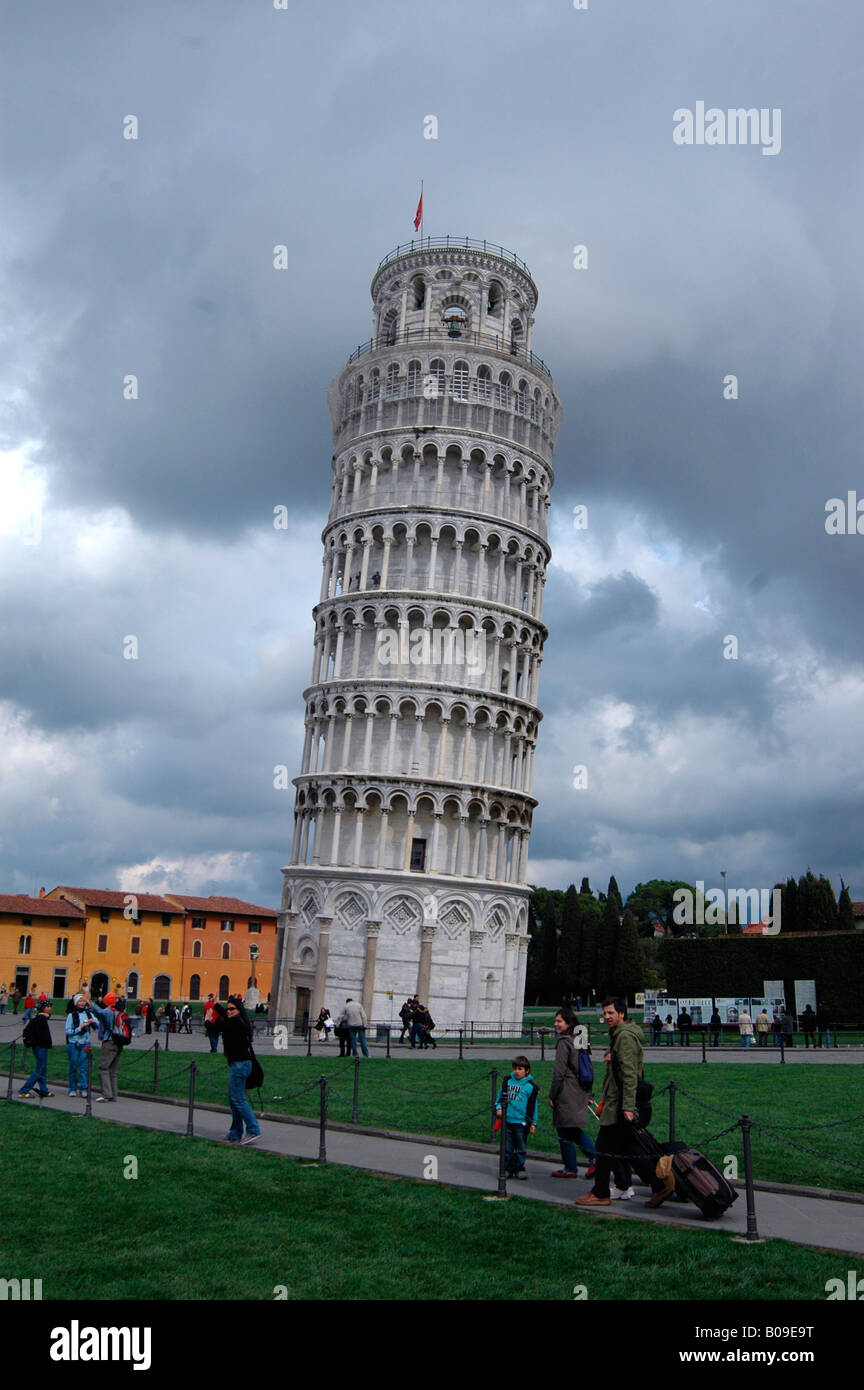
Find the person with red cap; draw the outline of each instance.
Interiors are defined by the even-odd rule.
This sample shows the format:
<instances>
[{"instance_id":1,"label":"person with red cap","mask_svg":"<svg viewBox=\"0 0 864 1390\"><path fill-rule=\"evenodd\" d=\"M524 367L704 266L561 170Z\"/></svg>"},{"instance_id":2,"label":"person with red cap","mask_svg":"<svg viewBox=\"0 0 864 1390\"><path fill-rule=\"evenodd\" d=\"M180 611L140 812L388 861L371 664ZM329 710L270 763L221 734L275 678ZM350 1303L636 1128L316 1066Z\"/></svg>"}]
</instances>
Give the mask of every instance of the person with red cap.
<instances>
[{"instance_id":1,"label":"person with red cap","mask_svg":"<svg viewBox=\"0 0 864 1390\"><path fill-rule=\"evenodd\" d=\"M97 1098L97 1102L113 1102L117 1100L117 1075L123 1044L122 1038L130 1029L122 1004L115 993L109 992L103 997L102 1006L91 1004L91 1012L97 1016L100 1025L99 1032L101 1043L98 1071L102 1095Z\"/></svg>"}]
</instances>

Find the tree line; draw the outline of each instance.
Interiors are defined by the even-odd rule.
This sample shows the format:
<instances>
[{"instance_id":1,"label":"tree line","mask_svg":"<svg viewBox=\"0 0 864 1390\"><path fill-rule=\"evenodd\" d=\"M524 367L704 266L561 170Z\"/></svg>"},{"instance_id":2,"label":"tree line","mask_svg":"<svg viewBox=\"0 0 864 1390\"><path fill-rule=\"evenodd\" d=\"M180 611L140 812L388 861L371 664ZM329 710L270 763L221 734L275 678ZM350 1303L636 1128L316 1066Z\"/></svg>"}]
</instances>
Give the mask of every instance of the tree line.
<instances>
[{"instance_id":1,"label":"tree line","mask_svg":"<svg viewBox=\"0 0 864 1390\"><path fill-rule=\"evenodd\" d=\"M675 892L684 888L697 900L697 888L682 881L654 880L637 885L624 903L613 874L605 892L594 893L586 876L577 890L573 883L564 891L533 886L529 910L530 944L525 997L538 1003L572 996L585 1002L607 994L629 996L648 987L664 987L665 981L655 939L659 927L665 936L691 935L705 938L741 934L740 922L680 926L674 919ZM851 894L842 879L839 900L829 880L820 874L818 880L809 868L806 874L774 885L782 894L781 933L855 930Z\"/></svg>"}]
</instances>

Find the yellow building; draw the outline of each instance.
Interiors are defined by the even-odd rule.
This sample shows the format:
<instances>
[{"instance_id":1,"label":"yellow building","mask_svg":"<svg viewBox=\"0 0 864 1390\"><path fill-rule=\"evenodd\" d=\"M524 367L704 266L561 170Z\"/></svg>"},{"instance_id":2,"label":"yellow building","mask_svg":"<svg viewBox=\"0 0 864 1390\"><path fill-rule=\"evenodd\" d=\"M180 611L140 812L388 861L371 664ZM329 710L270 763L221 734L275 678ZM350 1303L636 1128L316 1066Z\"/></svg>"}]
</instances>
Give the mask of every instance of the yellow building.
<instances>
[{"instance_id":1,"label":"yellow building","mask_svg":"<svg viewBox=\"0 0 864 1390\"><path fill-rule=\"evenodd\" d=\"M62 885L53 889L42 902L61 899L84 914L81 980L86 979L91 989L98 992L119 986L127 998L165 1000L179 997L181 989L184 911L178 904L154 894L93 890Z\"/></svg>"},{"instance_id":2,"label":"yellow building","mask_svg":"<svg viewBox=\"0 0 864 1390\"><path fill-rule=\"evenodd\" d=\"M83 976L84 943L86 920L84 909L69 902L60 902L43 897L35 898L23 895L0 894L0 984L5 984L9 992L17 985L23 998L31 991L37 994L44 992L50 997L62 998L78 987Z\"/></svg>"}]
</instances>

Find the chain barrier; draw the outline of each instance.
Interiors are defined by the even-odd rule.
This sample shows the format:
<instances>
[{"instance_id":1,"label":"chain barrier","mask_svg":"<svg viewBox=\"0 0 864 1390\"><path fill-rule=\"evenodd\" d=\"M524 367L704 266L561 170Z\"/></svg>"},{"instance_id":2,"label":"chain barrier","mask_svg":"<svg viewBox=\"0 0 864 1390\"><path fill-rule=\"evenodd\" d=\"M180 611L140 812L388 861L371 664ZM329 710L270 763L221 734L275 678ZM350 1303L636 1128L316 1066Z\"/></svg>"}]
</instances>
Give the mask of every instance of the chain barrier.
<instances>
[{"instance_id":1,"label":"chain barrier","mask_svg":"<svg viewBox=\"0 0 864 1390\"><path fill-rule=\"evenodd\" d=\"M831 1154L825 1154L796 1143L788 1138L783 1139L784 1144L810 1156L852 1168L857 1171L864 1172L864 1163ZM774 1134L775 1130L771 1126L767 1126L758 1122L753 1122L753 1126L761 1133Z\"/></svg>"},{"instance_id":2,"label":"chain barrier","mask_svg":"<svg viewBox=\"0 0 864 1390\"><path fill-rule=\"evenodd\" d=\"M469 1088L489 1079L492 1074L491 1070L470 1081L456 1086L444 1088L428 1089L400 1086L388 1076L383 1078L386 1084L396 1090L407 1094L431 1096L446 1096Z\"/></svg>"}]
</instances>

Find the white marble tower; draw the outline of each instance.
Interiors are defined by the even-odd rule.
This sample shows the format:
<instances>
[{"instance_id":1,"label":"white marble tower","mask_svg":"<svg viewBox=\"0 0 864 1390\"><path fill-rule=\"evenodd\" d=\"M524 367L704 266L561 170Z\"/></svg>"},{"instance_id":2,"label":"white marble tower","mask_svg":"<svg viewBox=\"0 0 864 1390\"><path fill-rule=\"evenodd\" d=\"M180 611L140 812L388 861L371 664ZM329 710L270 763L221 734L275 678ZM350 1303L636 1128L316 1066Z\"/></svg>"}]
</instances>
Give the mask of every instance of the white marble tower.
<instances>
[{"instance_id":1,"label":"white marble tower","mask_svg":"<svg viewBox=\"0 0 864 1390\"><path fill-rule=\"evenodd\" d=\"M533 808L532 769L539 722L537 696L545 630L542 620L553 451L562 412L549 371L531 349L537 290L524 262L505 249L472 239L426 238L398 248L381 262L372 280L374 337L355 351L328 391L335 451L310 686L305 690L306 736L297 788L293 842L284 881L271 1013L282 1018L341 1007L348 995L361 998L372 1021L390 1021L407 994L418 993L440 1027L521 1023L528 938L526 866Z\"/></svg>"}]
</instances>

